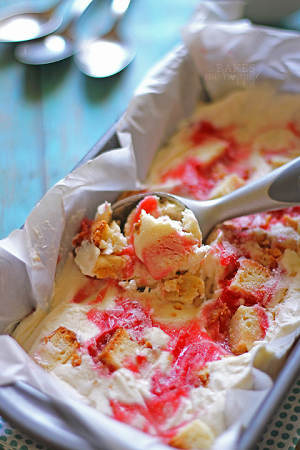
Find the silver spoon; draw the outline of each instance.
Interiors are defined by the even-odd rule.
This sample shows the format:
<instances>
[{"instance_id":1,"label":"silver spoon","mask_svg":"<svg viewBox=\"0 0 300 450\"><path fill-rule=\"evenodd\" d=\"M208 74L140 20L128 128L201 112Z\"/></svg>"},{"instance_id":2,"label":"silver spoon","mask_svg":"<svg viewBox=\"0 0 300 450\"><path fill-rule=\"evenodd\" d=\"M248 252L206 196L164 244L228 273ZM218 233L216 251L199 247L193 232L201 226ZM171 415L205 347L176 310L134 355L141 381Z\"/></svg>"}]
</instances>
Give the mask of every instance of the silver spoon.
<instances>
[{"instance_id":1,"label":"silver spoon","mask_svg":"<svg viewBox=\"0 0 300 450\"><path fill-rule=\"evenodd\" d=\"M62 25L53 33L36 41L20 44L16 46L14 53L16 58L21 62L27 64L36 65L53 63L62 60L71 56L78 50L80 44L76 39L76 35L75 31L76 25L84 12L93 0L76 0L71 7L67 19L63 21Z\"/></svg>"},{"instance_id":2,"label":"silver spoon","mask_svg":"<svg viewBox=\"0 0 300 450\"><path fill-rule=\"evenodd\" d=\"M149 192L133 196L116 203L112 207L114 220L120 220L122 224L126 221L128 215L140 200L146 196L155 195L178 203L182 207L186 207L192 210L199 223L202 234L203 242L205 242L211 230L218 224L226 220L247 215L286 208L300 204L300 156L298 158L273 171L267 175L223 197L214 200L200 201L185 198L164 193L153 193Z\"/></svg>"},{"instance_id":3,"label":"silver spoon","mask_svg":"<svg viewBox=\"0 0 300 450\"><path fill-rule=\"evenodd\" d=\"M103 36L96 39L88 40L79 51L75 55L75 62L77 66L82 72L91 77L102 78L110 76L124 69L132 60L136 53L136 45L133 43L125 40L120 37L117 31L118 24L129 6L130 0L113 0L111 7L111 14L115 22L111 30Z\"/></svg>"},{"instance_id":4,"label":"silver spoon","mask_svg":"<svg viewBox=\"0 0 300 450\"><path fill-rule=\"evenodd\" d=\"M1 11L0 26L0 42L20 42L38 38L50 34L58 28L62 22L63 18L63 11L60 5L66 0L60 0L55 6L45 11L43 11L35 5L25 7L20 5L15 5L4 10Z\"/></svg>"}]
</instances>

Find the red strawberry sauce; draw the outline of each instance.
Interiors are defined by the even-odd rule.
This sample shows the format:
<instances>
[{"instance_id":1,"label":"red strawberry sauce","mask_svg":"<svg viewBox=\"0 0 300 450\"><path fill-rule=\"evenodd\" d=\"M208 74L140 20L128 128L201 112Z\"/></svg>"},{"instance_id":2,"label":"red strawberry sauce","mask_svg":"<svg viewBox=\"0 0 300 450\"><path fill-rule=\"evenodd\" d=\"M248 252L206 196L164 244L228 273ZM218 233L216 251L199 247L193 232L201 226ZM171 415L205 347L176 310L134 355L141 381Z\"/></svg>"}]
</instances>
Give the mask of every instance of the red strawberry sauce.
<instances>
[{"instance_id":1,"label":"red strawberry sauce","mask_svg":"<svg viewBox=\"0 0 300 450\"><path fill-rule=\"evenodd\" d=\"M166 429L166 423L177 411L181 405L182 399L189 396L189 392L193 387L197 387L202 383L197 374L208 362L218 360L222 356L228 354L226 350L214 343L207 333L203 331L197 321L194 321L184 327L179 329L171 326L155 324L160 326L170 337L168 349L172 358L172 363L169 371L165 373L158 369L152 377L151 393L151 397L145 399L144 405L137 404L131 405L125 404L111 400L111 404L115 418L129 424L134 424L137 418L143 417L143 431L158 434L167 442L170 438L176 434L176 428Z\"/></svg>"},{"instance_id":2,"label":"red strawberry sauce","mask_svg":"<svg viewBox=\"0 0 300 450\"><path fill-rule=\"evenodd\" d=\"M114 309L100 310L96 308L90 310L87 314L87 318L98 326L101 334L113 329L121 327L129 330L131 336L137 340L140 340L142 336L144 328L152 326L152 321L150 317L150 310L143 307L136 301L132 301L126 298L121 297L116 299Z\"/></svg>"},{"instance_id":3,"label":"red strawberry sauce","mask_svg":"<svg viewBox=\"0 0 300 450\"><path fill-rule=\"evenodd\" d=\"M111 404L115 418L132 425L137 418L143 417L143 431L158 434L167 442L170 438L176 434L176 428L165 430L166 423L177 411L181 405L182 399L189 396L189 392L193 387L197 387L202 383L197 374L208 362L218 360L222 356L228 354L226 350L214 343L207 333L201 329L199 324L194 321L184 327L179 329L171 326L155 324L160 326L170 337L168 349L172 358L172 362L169 372L163 373L159 368L152 377L151 393L151 397L145 399L144 405L136 404L126 404L119 402L111 401Z\"/></svg>"},{"instance_id":4,"label":"red strawberry sauce","mask_svg":"<svg viewBox=\"0 0 300 450\"><path fill-rule=\"evenodd\" d=\"M170 367L165 372L159 367L152 376L150 389L151 395L145 399L143 404L125 404L115 401L111 401L114 418L132 425L137 425L146 432L160 435L166 442L176 434L176 428L166 429L167 421L178 411L184 398L188 397L191 389L205 383L199 374L206 364L231 354L228 343L228 331L230 320L241 303L241 294L231 291L229 287L239 267L240 250L239 245L247 240L248 236L246 229L260 228L266 230L279 221L284 224L286 212L291 217L300 215L300 206L285 210L241 218L233 221L237 230L232 234L231 243L215 244L214 248L218 255L218 259L225 270L221 294L215 301L207 302L202 309L201 319L192 321L182 327L152 322L151 309L125 297L123 292L119 291L114 308L100 311L96 306L87 313L87 318L99 327L99 335L82 345L94 360L96 369L103 369L103 363L98 361L97 357L118 327L126 328L132 339L141 343L144 329L153 326L159 327L170 337L167 350L170 356ZM191 126L190 142L191 150L208 141L224 145L224 151L212 161L205 163L195 156L190 157L170 170L166 170L161 178L163 182L172 179L178 180L181 185L180 192L174 189L173 193L182 193L203 200L207 199L211 191L225 175L235 173L245 181L251 176L251 170L247 166L251 147L239 144L233 137L233 128L218 128L207 121L202 121ZM259 317L261 327L265 334L268 327L268 319L263 306L272 296L272 286L243 296L243 305L254 307ZM103 286L103 281L91 279L73 298L73 303L80 303L97 294L96 299L88 304L101 303L112 281ZM132 228L138 223L142 209L155 217L159 216L157 201L154 196L148 196L140 202L132 219ZM125 361L124 366L138 376L148 363L146 356L138 355ZM74 241L74 245L80 245L83 239L88 238L93 221L86 219L82 222L80 233ZM127 278L133 271L135 257L131 228L131 242L122 254L128 256ZM158 248L153 246L143 256L147 267L156 266L153 261L160 257ZM175 253L180 254L185 251L185 242L178 242L174 240L165 245ZM293 134L300 138L300 132L293 122L286 125ZM167 274L152 273L153 278L159 279ZM111 376L109 368L104 369L104 375Z\"/></svg>"},{"instance_id":5,"label":"red strawberry sauce","mask_svg":"<svg viewBox=\"0 0 300 450\"><path fill-rule=\"evenodd\" d=\"M75 295L72 300L73 303L80 303L84 301L94 294L95 294L99 291L100 287L104 284L103 280L93 279L94 278L89 278L87 282L83 287L79 289Z\"/></svg>"},{"instance_id":6,"label":"red strawberry sauce","mask_svg":"<svg viewBox=\"0 0 300 450\"><path fill-rule=\"evenodd\" d=\"M188 396L191 389L200 385L201 383L198 373L208 362L217 360L229 352L213 341L196 319L179 328L173 325L160 324L151 320L151 310L137 302L120 295L116 300L114 309L100 310L95 307L87 313L87 318L98 326L100 332L98 336L85 343L84 346L94 361L96 368L101 371L102 375L111 376L108 369L104 370L102 363L98 361L97 357L116 329L120 327L126 328L133 339L141 341L144 329L148 327L157 326L170 336L167 349L170 354L170 367L165 374L161 369L157 369L152 378L150 391L152 395L145 399L144 405L136 404L125 404L115 401L110 401L115 419L134 425L137 419L143 423L142 427L144 431L162 436L167 441L177 432L174 428L167 431L163 430L166 423L179 408L183 398ZM126 360L124 366L133 372L138 373L148 363L145 356L141 355L136 358Z\"/></svg>"},{"instance_id":7,"label":"red strawberry sauce","mask_svg":"<svg viewBox=\"0 0 300 450\"><path fill-rule=\"evenodd\" d=\"M142 210L144 210L147 214L151 214L155 218L159 217L158 205L157 200L154 196L147 196L142 200L141 201L137 207L134 215L133 222L134 224L137 223L141 214Z\"/></svg>"},{"instance_id":8,"label":"red strawberry sauce","mask_svg":"<svg viewBox=\"0 0 300 450\"><path fill-rule=\"evenodd\" d=\"M138 205L135 211L132 222L131 226L130 235L130 241L132 245L133 243L133 239L132 230L135 224L137 224L140 218L140 216L143 209L147 214L151 214L155 218L159 217L158 204L157 199L153 196L149 195L144 198Z\"/></svg>"},{"instance_id":9,"label":"red strawberry sauce","mask_svg":"<svg viewBox=\"0 0 300 450\"><path fill-rule=\"evenodd\" d=\"M175 179L180 181L184 186L184 191L185 195L189 195L201 200L207 199L211 191L224 176L231 173L236 173L242 180L247 180L251 174L247 162L250 151L250 147L237 143L233 137L231 128L218 128L207 121L201 121L192 125L190 139L190 146L191 150L197 146L209 141L220 141L224 146L224 151L210 162L203 162L198 158L194 156L188 158L183 162L162 174L162 181L165 182L170 179ZM182 188L179 188L180 192L175 187L173 194L182 192Z\"/></svg>"}]
</instances>

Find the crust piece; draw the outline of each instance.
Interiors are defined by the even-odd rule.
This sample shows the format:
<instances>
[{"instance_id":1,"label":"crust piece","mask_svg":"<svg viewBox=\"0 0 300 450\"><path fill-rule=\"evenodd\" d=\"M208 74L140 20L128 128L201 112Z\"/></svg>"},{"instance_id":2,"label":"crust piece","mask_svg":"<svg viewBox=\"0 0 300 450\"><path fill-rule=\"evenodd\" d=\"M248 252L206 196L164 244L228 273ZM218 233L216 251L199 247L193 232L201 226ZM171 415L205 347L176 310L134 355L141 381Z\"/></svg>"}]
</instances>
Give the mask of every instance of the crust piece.
<instances>
[{"instance_id":1,"label":"crust piece","mask_svg":"<svg viewBox=\"0 0 300 450\"><path fill-rule=\"evenodd\" d=\"M209 426L200 420L196 419L184 427L180 429L176 436L173 437L168 445L181 449L209 449L212 445L215 437Z\"/></svg>"},{"instance_id":2,"label":"crust piece","mask_svg":"<svg viewBox=\"0 0 300 450\"><path fill-rule=\"evenodd\" d=\"M124 272L126 268L128 261L126 256L111 255L99 255L94 268L94 271L98 279L107 278L120 279L124 279Z\"/></svg>"},{"instance_id":3,"label":"crust piece","mask_svg":"<svg viewBox=\"0 0 300 450\"><path fill-rule=\"evenodd\" d=\"M271 273L269 269L254 261L250 260L243 260L229 288L230 290L235 292L243 296L245 293L249 295L255 295L255 291L263 287L264 284L270 279Z\"/></svg>"},{"instance_id":4,"label":"crust piece","mask_svg":"<svg viewBox=\"0 0 300 450\"><path fill-rule=\"evenodd\" d=\"M252 348L253 343L258 340L263 339L264 335L264 332L260 325L259 315L256 310L252 307L248 307L241 305L237 310L232 318L231 318L229 330L229 341L231 349L234 354L240 354L244 353L248 351Z\"/></svg>"},{"instance_id":5,"label":"crust piece","mask_svg":"<svg viewBox=\"0 0 300 450\"><path fill-rule=\"evenodd\" d=\"M203 301L204 297L205 286L203 280L197 276L187 272L184 274L170 280L165 281L164 283L159 286L158 293L159 297L166 303L173 302L178 302L188 304L192 304L195 298L200 297Z\"/></svg>"},{"instance_id":6,"label":"crust piece","mask_svg":"<svg viewBox=\"0 0 300 450\"><path fill-rule=\"evenodd\" d=\"M122 367L124 362L125 358L136 355L137 351L140 347L138 343L134 342L130 337L126 329L122 328L118 328L114 333L109 341L105 346L100 354L99 353L98 359L109 366L111 370L116 370Z\"/></svg>"},{"instance_id":7,"label":"crust piece","mask_svg":"<svg viewBox=\"0 0 300 450\"><path fill-rule=\"evenodd\" d=\"M80 345L76 338L76 334L72 331L62 326L61 326L48 336L43 338L35 354L33 355L33 359L48 372L52 371L54 368L60 364L65 364L71 357L72 361L72 365L76 366L80 365L81 361L80 356L78 355L76 350L80 347Z\"/></svg>"}]
</instances>

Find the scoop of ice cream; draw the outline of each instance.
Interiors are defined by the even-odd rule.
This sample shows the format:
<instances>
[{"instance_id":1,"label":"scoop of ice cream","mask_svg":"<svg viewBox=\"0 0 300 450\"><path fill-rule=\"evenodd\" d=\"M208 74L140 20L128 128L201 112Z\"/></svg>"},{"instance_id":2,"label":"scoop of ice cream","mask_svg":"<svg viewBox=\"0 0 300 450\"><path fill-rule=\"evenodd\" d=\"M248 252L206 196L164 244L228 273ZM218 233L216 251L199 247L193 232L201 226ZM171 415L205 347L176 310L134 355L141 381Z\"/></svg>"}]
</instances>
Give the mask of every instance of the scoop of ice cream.
<instances>
[{"instance_id":1,"label":"scoop of ice cream","mask_svg":"<svg viewBox=\"0 0 300 450\"><path fill-rule=\"evenodd\" d=\"M179 270L182 271L192 268L194 264L202 259L200 250L201 242L201 232L197 221L191 211L187 209L181 212L179 220L173 220L167 215L156 217L142 209L137 220L133 225L132 232L134 248L137 256L145 265L151 275L154 279L159 280Z\"/></svg>"}]
</instances>

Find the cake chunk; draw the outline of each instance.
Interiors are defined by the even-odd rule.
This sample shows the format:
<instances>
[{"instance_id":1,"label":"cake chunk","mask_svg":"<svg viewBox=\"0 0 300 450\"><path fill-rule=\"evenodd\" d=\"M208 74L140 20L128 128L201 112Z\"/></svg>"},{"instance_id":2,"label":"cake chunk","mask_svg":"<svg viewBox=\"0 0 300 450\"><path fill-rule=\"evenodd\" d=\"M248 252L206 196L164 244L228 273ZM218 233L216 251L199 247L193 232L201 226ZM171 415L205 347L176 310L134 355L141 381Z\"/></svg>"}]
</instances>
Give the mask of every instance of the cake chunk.
<instances>
[{"instance_id":1,"label":"cake chunk","mask_svg":"<svg viewBox=\"0 0 300 450\"><path fill-rule=\"evenodd\" d=\"M244 180L240 178L237 174L234 173L226 175L223 180L218 184L216 186L211 192L209 198L212 199L221 197L228 194L245 185L245 184Z\"/></svg>"},{"instance_id":2,"label":"cake chunk","mask_svg":"<svg viewBox=\"0 0 300 450\"><path fill-rule=\"evenodd\" d=\"M99 220L94 223L91 228L91 241L100 249L103 254L110 254L114 253L117 254L121 252L126 247L127 243L118 225L113 221L108 224L105 220Z\"/></svg>"},{"instance_id":3,"label":"cake chunk","mask_svg":"<svg viewBox=\"0 0 300 450\"><path fill-rule=\"evenodd\" d=\"M234 354L241 354L246 352L250 350L252 346L255 341L263 339L265 334L264 330L261 325L261 322L258 308L241 305L231 319L229 329L229 342L231 349Z\"/></svg>"},{"instance_id":4,"label":"cake chunk","mask_svg":"<svg viewBox=\"0 0 300 450\"><path fill-rule=\"evenodd\" d=\"M263 287L264 284L270 279L271 273L269 269L254 261L245 259L241 261L240 266L236 274L231 283L229 288L230 290L243 296L244 294L249 295L255 295L255 291Z\"/></svg>"},{"instance_id":5,"label":"cake chunk","mask_svg":"<svg viewBox=\"0 0 300 450\"><path fill-rule=\"evenodd\" d=\"M181 449L208 449L212 446L214 439L214 435L209 426L202 421L197 419L180 429L180 430L171 440L169 444L174 447Z\"/></svg>"},{"instance_id":6,"label":"cake chunk","mask_svg":"<svg viewBox=\"0 0 300 450\"><path fill-rule=\"evenodd\" d=\"M98 359L109 366L111 370L116 370L122 367L124 360L128 357L136 355L137 351L140 347L138 343L132 340L125 328L118 328L114 333L109 341L105 346L100 354L99 353Z\"/></svg>"},{"instance_id":7,"label":"cake chunk","mask_svg":"<svg viewBox=\"0 0 300 450\"><path fill-rule=\"evenodd\" d=\"M95 274L98 279L108 278L117 279L122 279L128 262L128 257L125 255L121 256L117 255L99 255L96 262L93 270Z\"/></svg>"},{"instance_id":8,"label":"cake chunk","mask_svg":"<svg viewBox=\"0 0 300 450\"><path fill-rule=\"evenodd\" d=\"M73 366L80 365L81 360L76 350L80 347L80 345L76 338L76 334L72 331L62 326L61 326L50 335L43 338L33 357L36 362L46 370L49 372L51 371L60 364L65 364L71 357Z\"/></svg>"},{"instance_id":9,"label":"cake chunk","mask_svg":"<svg viewBox=\"0 0 300 450\"><path fill-rule=\"evenodd\" d=\"M195 298L199 296L202 301L205 295L205 288L204 281L199 277L188 272L186 274L180 275L176 278L168 280L158 285L157 292L159 296L163 301L167 303L172 302L179 302L185 304L192 304Z\"/></svg>"},{"instance_id":10,"label":"cake chunk","mask_svg":"<svg viewBox=\"0 0 300 450\"><path fill-rule=\"evenodd\" d=\"M75 245L75 261L83 274L101 279L104 278L113 278L124 279L127 265L130 259L127 255L122 254L127 246L127 240L122 233L119 226L115 221L111 221L112 214L110 204L106 203L99 206L96 216L98 220L94 221L90 221L84 220L81 225L81 232L73 239L73 245Z\"/></svg>"}]
</instances>

